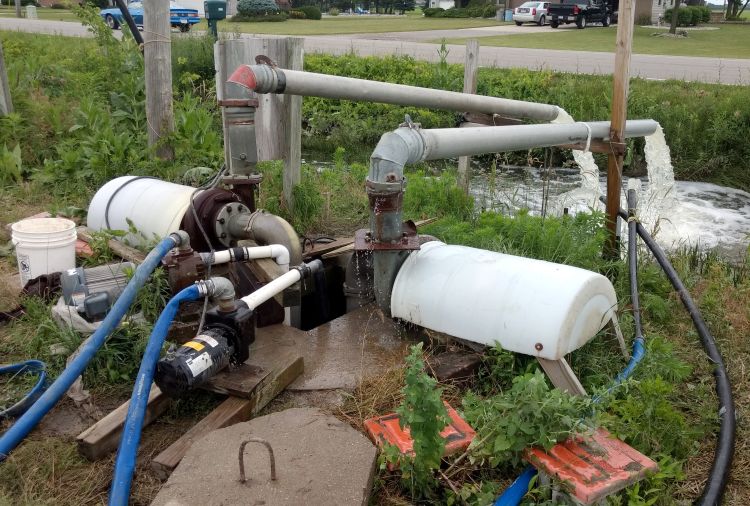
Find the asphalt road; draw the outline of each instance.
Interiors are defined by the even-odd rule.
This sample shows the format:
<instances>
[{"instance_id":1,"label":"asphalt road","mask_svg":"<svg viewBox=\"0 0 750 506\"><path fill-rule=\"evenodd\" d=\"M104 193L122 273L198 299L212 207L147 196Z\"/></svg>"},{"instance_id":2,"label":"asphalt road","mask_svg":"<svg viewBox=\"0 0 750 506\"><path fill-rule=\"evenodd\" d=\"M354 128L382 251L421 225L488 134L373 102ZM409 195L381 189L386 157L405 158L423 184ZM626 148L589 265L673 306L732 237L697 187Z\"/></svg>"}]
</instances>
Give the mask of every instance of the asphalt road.
<instances>
[{"instance_id":1,"label":"asphalt road","mask_svg":"<svg viewBox=\"0 0 750 506\"><path fill-rule=\"evenodd\" d=\"M690 81L743 85L750 85L750 59L736 59L650 55L632 55L630 75L653 80L679 79ZM410 32L402 34L369 34L314 36L305 36L305 50L309 52L320 52L334 54L356 53L363 56L380 56L393 54L408 55L421 60L438 61L437 45L418 41L443 38L445 30L428 32ZM558 50L494 47L481 47L479 54L480 66L507 68L519 67L534 70L548 70L588 74L612 74L614 66L614 53ZM0 30L18 30L28 32L80 36L89 36L85 27L75 22L0 18ZM514 25L450 31L450 37L476 37L506 33ZM449 45L448 62L463 63L464 47L460 45ZM535 29L529 26L525 33Z\"/></svg>"}]
</instances>

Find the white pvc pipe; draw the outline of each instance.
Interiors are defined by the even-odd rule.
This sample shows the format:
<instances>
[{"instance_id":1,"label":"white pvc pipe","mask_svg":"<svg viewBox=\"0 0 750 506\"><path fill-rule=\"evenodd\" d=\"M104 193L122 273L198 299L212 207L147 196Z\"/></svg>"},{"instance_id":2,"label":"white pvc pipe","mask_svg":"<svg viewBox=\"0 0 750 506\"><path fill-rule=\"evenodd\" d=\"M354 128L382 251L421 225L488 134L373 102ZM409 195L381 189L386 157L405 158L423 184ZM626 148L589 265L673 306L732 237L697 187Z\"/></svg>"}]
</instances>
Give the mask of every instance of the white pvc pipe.
<instances>
[{"instance_id":1,"label":"white pvc pipe","mask_svg":"<svg viewBox=\"0 0 750 506\"><path fill-rule=\"evenodd\" d=\"M272 258L284 272L289 271L290 255L288 250L284 245L276 244L271 245L252 247L242 247L243 255L242 260L253 260L265 258ZM207 264L216 265L236 261L235 249L228 249L214 252L212 258L210 253L201 254Z\"/></svg>"},{"instance_id":2,"label":"white pvc pipe","mask_svg":"<svg viewBox=\"0 0 750 506\"><path fill-rule=\"evenodd\" d=\"M516 118L525 118L544 121L554 120L558 116L559 108L553 105L448 91L360 79L275 68L265 65L242 65L230 77L228 82L238 84L260 93L276 93L337 99L373 102L447 110L493 114Z\"/></svg>"},{"instance_id":3,"label":"white pvc pipe","mask_svg":"<svg viewBox=\"0 0 750 506\"><path fill-rule=\"evenodd\" d=\"M260 288L249 295L240 299L246 303L249 309L253 310L261 304L270 299L295 283L301 279L301 272L296 268L289 271Z\"/></svg>"}]
</instances>

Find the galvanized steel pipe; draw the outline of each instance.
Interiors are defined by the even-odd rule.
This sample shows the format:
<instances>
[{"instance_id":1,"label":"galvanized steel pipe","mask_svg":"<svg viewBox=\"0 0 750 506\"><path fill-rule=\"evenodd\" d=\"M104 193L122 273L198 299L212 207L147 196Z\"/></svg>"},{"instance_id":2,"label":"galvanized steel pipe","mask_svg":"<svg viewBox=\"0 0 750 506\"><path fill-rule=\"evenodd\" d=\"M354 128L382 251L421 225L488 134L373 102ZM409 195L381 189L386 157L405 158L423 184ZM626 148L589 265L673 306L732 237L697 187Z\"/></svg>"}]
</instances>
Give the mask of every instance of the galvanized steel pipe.
<instances>
[{"instance_id":1,"label":"galvanized steel pipe","mask_svg":"<svg viewBox=\"0 0 750 506\"><path fill-rule=\"evenodd\" d=\"M228 81L248 88L260 94L273 93L382 103L475 113L496 114L513 118L522 118L543 121L551 121L557 118L559 110L557 106L537 103L412 86L277 68L266 65L242 65L233 72Z\"/></svg>"}]
</instances>

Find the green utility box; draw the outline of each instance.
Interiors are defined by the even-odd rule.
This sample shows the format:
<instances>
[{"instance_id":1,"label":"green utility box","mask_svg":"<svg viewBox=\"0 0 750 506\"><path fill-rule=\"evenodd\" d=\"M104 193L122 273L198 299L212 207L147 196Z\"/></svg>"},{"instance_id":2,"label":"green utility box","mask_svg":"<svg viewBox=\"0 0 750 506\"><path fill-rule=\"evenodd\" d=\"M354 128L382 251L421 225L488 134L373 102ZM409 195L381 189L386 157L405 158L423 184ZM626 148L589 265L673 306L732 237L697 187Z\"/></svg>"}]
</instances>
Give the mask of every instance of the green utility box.
<instances>
[{"instance_id":1,"label":"green utility box","mask_svg":"<svg viewBox=\"0 0 750 506\"><path fill-rule=\"evenodd\" d=\"M205 18L208 20L222 20L226 18L226 12L227 2L224 0L207 0L204 2L204 6Z\"/></svg>"},{"instance_id":2,"label":"green utility box","mask_svg":"<svg viewBox=\"0 0 750 506\"><path fill-rule=\"evenodd\" d=\"M218 21L226 18L226 10L227 4L226 0L204 0L204 11L206 20L207 20L209 31L214 37L216 40L218 37L218 30L217 25Z\"/></svg>"}]
</instances>

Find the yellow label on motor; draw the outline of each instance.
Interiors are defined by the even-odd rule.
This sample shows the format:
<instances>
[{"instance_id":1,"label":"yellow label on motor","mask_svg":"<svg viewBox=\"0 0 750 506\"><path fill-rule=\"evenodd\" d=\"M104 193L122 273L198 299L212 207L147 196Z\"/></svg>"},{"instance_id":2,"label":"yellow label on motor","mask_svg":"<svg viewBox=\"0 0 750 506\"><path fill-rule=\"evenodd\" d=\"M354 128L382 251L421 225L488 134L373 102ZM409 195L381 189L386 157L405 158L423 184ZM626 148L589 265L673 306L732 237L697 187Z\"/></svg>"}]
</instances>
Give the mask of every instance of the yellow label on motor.
<instances>
[{"instance_id":1,"label":"yellow label on motor","mask_svg":"<svg viewBox=\"0 0 750 506\"><path fill-rule=\"evenodd\" d=\"M189 341L182 345L188 347L189 347L197 351L200 351L205 347L204 344L194 341Z\"/></svg>"}]
</instances>

